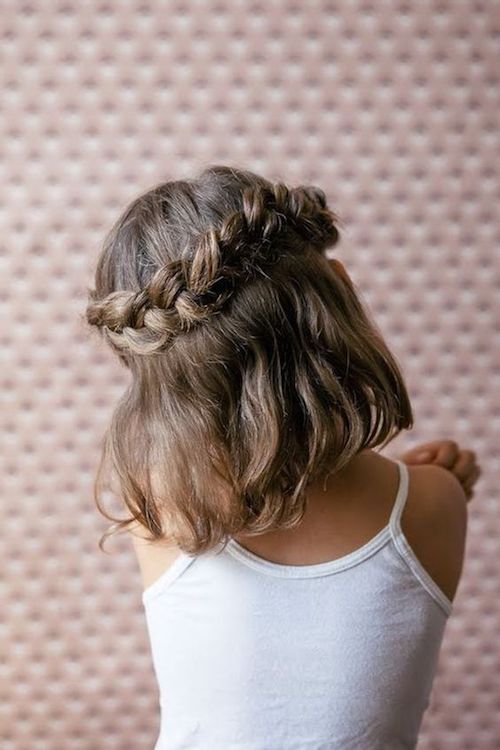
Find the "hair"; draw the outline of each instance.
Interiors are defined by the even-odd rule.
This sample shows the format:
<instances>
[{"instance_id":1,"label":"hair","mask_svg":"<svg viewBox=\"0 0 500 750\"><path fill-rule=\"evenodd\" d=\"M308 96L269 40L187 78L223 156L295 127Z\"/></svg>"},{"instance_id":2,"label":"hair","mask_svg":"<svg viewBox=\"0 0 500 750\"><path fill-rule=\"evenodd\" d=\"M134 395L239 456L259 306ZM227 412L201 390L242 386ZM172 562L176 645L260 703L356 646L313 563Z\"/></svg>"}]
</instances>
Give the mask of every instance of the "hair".
<instances>
[{"instance_id":1,"label":"hair","mask_svg":"<svg viewBox=\"0 0 500 750\"><path fill-rule=\"evenodd\" d=\"M149 531L149 541L172 540L187 554L205 553L238 532L252 535L299 524L306 510L306 489L313 480L337 472L362 450L385 445L402 430L413 426L412 409L400 368L359 299L354 285L339 262L332 268L324 251L338 243L340 219L327 205L324 191L314 186L287 187L249 171L213 164L191 179L162 182L132 201L107 234L95 269L95 288L88 290L87 323L96 326L131 375L130 385L117 404L104 438L94 489L95 502L103 515L116 522L99 541L137 521ZM132 516L119 520L105 510L101 499L107 470L117 475L120 494Z\"/></svg>"}]
</instances>

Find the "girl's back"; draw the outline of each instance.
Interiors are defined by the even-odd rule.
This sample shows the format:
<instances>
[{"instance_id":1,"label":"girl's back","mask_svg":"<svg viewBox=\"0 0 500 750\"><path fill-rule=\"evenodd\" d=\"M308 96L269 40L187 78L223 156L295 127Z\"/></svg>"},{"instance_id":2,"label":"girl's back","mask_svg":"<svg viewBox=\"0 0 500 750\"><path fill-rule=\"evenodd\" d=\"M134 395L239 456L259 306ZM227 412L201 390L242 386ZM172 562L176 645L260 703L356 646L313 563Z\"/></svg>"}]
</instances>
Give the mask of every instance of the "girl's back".
<instances>
[{"instance_id":1,"label":"girl's back","mask_svg":"<svg viewBox=\"0 0 500 750\"><path fill-rule=\"evenodd\" d=\"M298 528L230 541L225 551L192 557L180 552L145 589L143 597L163 712L158 748L292 749L314 748L370 750L414 747L432 685L443 634L461 572L465 539L465 504L463 492L454 476L439 467L411 467L367 450L325 489L311 487L309 511ZM171 552L133 537L145 581Z\"/></svg>"}]
</instances>

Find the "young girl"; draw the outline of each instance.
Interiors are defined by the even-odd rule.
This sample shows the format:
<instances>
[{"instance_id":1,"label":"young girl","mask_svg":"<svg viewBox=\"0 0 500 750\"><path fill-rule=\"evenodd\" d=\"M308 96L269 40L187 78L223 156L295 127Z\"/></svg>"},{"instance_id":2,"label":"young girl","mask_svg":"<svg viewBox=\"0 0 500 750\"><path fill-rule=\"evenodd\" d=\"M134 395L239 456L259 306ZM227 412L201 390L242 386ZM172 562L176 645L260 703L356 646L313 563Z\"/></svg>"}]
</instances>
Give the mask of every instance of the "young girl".
<instances>
[{"instance_id":1,"label":"young girl","mask_svg":"<svg viewBox=\"0 0 500 750\"><path fill-rule=\"evenodd\" d=\"M94 289L89 290L88 323L98 327L131 375L130 385L114 411L96 481L96 504L108 518L99 501L106 466L115 476L131 517L114 525L131 531L145 587L142 596L160 695L161 727L155 750L392 750L414 747L429 697L445 627L462 570L466 532L466 503L479 472L473 451L460 451L452 440L427 444L430 455L419 466L415 450L394 461L376 451L413 425L412 408L399 366L361 302L343 265L324 253L339 240L338 218L327 206L324 191L312 186L287 187L241 169L212 165L193 179L162 183L132 201L109 232L97 265Z\"/></svg>"}]
</instances>

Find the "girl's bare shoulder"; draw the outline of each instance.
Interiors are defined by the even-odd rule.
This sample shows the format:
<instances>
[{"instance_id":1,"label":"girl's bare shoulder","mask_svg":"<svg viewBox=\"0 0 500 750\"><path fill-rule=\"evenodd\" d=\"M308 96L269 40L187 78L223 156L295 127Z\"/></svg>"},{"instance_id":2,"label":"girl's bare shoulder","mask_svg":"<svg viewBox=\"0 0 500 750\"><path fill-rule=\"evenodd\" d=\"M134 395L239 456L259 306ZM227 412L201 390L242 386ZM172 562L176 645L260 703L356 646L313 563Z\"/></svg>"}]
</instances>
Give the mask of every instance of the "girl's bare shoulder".
<instances>
[{"instance_id":1,"label":"girl's bare shoulder","mask_svg":"<svg viewBox=\"0 0 500 750\"><path fill-rule=\"evenodd\" d=\"M138 563L142 579L143 589L147 588L159 578L181 553L180 549L172 540L164 541L152 541L148 539L149 532L143 525L136 521L129 525L127 529L130 534L134 550Z\"/></svg>"},{"instance_id":2,"label":"girl's bare shoulder","mask_svg":"<svg viewBox=\"0 0 500 750\"><path fill-rule=\"evenodd\" d=\"M465 493L458 480L449 470L437 465L409 465L409 493L407 502L401 517L402 529L417 557L430 575L451 601L454 599L462 573L465 553L467 524L467 501Z\"/></svg>"}]
</instances>

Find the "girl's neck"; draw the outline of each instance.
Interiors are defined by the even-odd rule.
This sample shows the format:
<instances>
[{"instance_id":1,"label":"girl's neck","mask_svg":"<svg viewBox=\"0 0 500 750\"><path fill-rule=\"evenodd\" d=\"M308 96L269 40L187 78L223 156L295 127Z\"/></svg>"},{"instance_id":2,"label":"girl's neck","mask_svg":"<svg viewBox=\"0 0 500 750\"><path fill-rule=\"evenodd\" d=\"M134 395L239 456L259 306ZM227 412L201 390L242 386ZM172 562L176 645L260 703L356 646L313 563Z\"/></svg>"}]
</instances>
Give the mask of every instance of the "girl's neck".
<instances>
[{"instance_id":1,"label":"girl's neck","mask_svg":"<svg viewBox=\"0 0 500 750\"><path fill-rule=\"evenodd\" d=\"M364 471L360 471L361 467L365 468L378 460L387 461L372 450L366 450L358 454L340 471L332 475L315 480L308 488L306 511L299 525L292 529L280 529L266 532L258 537L260 545L275 540L284 541L285 537L290 540L309 534L315 534L317 529L331 524L333 518L340 520L343 516L345 510L345 517L351 515L367 493L367 489ZM233 537L244 544L250 537L244 534L238 534Z\"/></svg>"}]
</instances>

